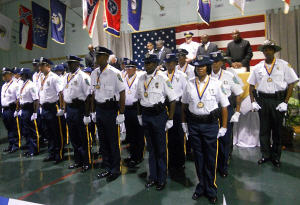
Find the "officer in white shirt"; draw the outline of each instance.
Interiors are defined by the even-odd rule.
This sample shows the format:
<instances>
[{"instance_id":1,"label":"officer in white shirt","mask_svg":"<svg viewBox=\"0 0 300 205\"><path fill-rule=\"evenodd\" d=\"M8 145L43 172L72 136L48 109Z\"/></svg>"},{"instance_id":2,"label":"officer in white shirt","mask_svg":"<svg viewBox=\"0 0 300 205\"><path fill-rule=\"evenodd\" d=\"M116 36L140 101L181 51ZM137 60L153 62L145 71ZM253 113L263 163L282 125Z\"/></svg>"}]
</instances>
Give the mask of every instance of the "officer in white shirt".
<instances>
[{"instance_id":1,"label":"officer in white shirt","mask_svg":"<svg viewBox=\"0 0 300 205\"><path fill-rule=\"evenodd\" d=\"M58 108L56 104L57 96L59 96L60 106L62 108L63 98L62 94L63 86L62 81L60 77L55 74L51 71L51 66L53 63L48 59L41 57L39 62L39 66L42 73L38 81L38 86L39 92L40 102L42 109L41 114L44 125L45 133L47 137L48 141L48 146L49 156L43 159L43 162L53 161L54 166L55 165L61 162L63 159L64 154L63 149L63 136L60 134L62 133L60 129L58 117L57 116Z\"/></svg>"},{"instance_id":2,"label":"officer in white shirt","mask_svg":"<svg viewBox=\"0 0 300 205\"><path fill-rule=\"evenodd\" d=\"M23 83L22 78L21 80L20 74L21 68L19 68L15 67L13 71L14 75L14 80L20 85L24 84Z\"/></svg>"},{"instance_id":3,"label":"officer in white shirt","mask_svg":"<svg viewBox=\"0 0 300 205\"><path fill-rule=\"evenodd\" d=\"M195 66L195 73L196 77L191 79L187 82L183 92L182 101L182 118L183 124L182 124L184 131L189 133L189 137L192 141L192 146L194 155L196 170L199 181L196 187L196 189L192 197L195 200L199 199L205 193L210 203L217 203L216 169L216 163L218 143L218 138L224 136L227 130L227 108L229 102L225 94L225 90L222 85L221 82L216 79L209 76L211 73L211 66L212 62L208 56L199 55L193 62ZM219 115L218 103L221 103L222 123L220 130L218 121Z\"/></svg>"},{"instance_id":4,"label":"officer in white shirt","mask_svg":"<svg viewBox=\"0 0 300 205\"><path fill-rule=\"evenodd\" d=\"M186 62L190 63L193 59L195 59L198 47L199 47L199 43L192 41L192 36L195 35L191 32L187 32L185 33L184 34L185 40L186 42L180 45L179 48L181 48L187 50L188 52L186 60Z\"/></svg>"},{"instance_id":5,"label":"officer in white shirt","mask_svg":"<svg viewBox=\"0 0 300 205\"><path fill-rule=\"evenodd\" d=\"M38 81L42 73L39 68L39 59L33 59L32 66L33 64L33 69L34 73L32 77L32 82L36 84L37 88L38 86Z\"/></svg>"},{"instance_id":6,"label":"officer in white shirt","mask_svg":"<svg viewBox=\"0 0 300 205\"><path fill-rule=\"evenodd\" d=\"M39 104L38 90L36 86L31 80L32 74L29 68L22 68L20 72L21 78L24 82L22 86L20 86L18 94L18 102L16 110L21 112L22 125L27 132L26 134L22 133L22 135L26 137L26 145L29 150L22 155L26 157L31 157L39 154L39 134L36 121ZM18 110L21 109L21 111Z\"/></svg>"},{"instance_id":7,"label":"officer in white shirt","mask_svg":"<svg viewBox=\"0 0 300 205\"><path fill-rule=\"evenodd\" d=\"M182 120L181 111L181 99L184 87L187 81L187 76L181 71L175 68L177 64L178 59L175 53L170 53L172 54L167 54L164 60L167 70L163 72L169 79L175 92L176 96L175 102L176 102L175 110L173 120L173 127L168 130L168 152L169 154L168 167L170 170L181 171L185 168L185 153L184 144L185 138L183 130L181 124ZM168 102L167 105L169 107Z\"/></svg>"},{"instance_id":8,"label":"officer in white shirt","mask_svg":"<svg viewBox=\"0 0 300 205\"><path fill-rule=\"evenodd\" d=\"M210 58L213 62L212 67L211 77L218 79L222 83L225 90L226 96L231 104L227 108L228 113L227 124L227 131L224 137L219 139L218 158L218 166L217 170L222 178L227 177L228 173L228 167L229 153L232 131L232 126L231 122L238 122L240 114L241 100L240 95L244 92L239 82L235 76L231 73L221 68L224 63L223 58L221 52L213 52L210 54ZM222 118L220 118L220 124L222 124ZM236 111L234 112L235 105ZM235 100L231 99L235 98ZM234 106L233 102L235 102Z\"/></svg>"},{"instance_id":9,"label":"officer in white shirt","mask_svg":"<svg viewBox=\"0 0 300 205\"><path fill-rule=\"evenodd\" d=\"M262 45L258 47L258 50L262 51L266 59L255 66L248 79L250 86L249 90L252 104L252 109L259 112L260 122L260 141L262 157L257 164L261 164L271 160L275 167L281 167L281 161L280 163L282 144L281 146L282 136L282 130L284 114L287 111L289 98L292 95L294 83L298 80L298 77L289 63L281 59L276 59L274 55L277 52L281 50L281 47L276 45L273 40L265 40ZM271 135L273 143L271 148L270 141ZM256 90L254 89L256 84L257 84Z\"/></svg>"},{"instance_id":10,"label":"officer in white shirt","mask_svg":"<svg viewBox=\"0 0 300 205\"><path fill-rule=\"evenodd\" d=\"M121 59L121 64L120 62L121 70L121 74L123 81L127 75L127 72L125 68L126 67L125 62L125 61L129 60L129 59L125 57Z\"/></svg>"},{"instance_id":11,"label":"officer in white shirt","mask_svg":"<svg viewBox=\"0 0 300 205\"><path fill-rule=\"evenodd\" d=\"M187 75L187 80L191 79L191 78L195 77L195 75L194 71L195 67L190 64L189 65L186 61L186 56L187 56L189 52L185 49L180 48L176 50L178 58L178 65L175 67L179 70L183 72Z\"/></svg>"},{"instance_id":12,"label":"officer in white shirt","mask_svg":"<svg viewBox=\"0 0 300 205\"><path fill-rule=\"evenodd\" d=\"M16 117L18 117L18 114L14 115L14 113L16 109L17 93L18 93L19 85L15 80L14 82L13 75L14 75L12 69L4 67L2 69L2 78L5 83L3 85L1 91L2 118L3 122L3 123L7 131L8 141L9 143L8 147L4 149L4 153L5 152L13 153L18 150L20 137L18 132L19 130L18 129Z\"/></svg>"},{"instance_id":13,"label":"officer in white shirt","mask_svg":"<svg viewBox=\"0 0 300 205\"><path fill-rule=\"evenodd\" d=\"M100 149L103 159L102 163L105 167L105 171L97 175L100 178L106 178L106 181L110 182L118 178L121 173L121 168L120 164L121 160L120 151L118 131L118 125L125 121L124 113L125 103L125 86L120 71L107 63L108 57L114 53L105 47L95 46L96 62L99 67L94 70L91 75L92 103L92 119L96 124L97 126L100 144Z\"/></svg>"},{"instance_id":14,"label":"officer in white shirt","mask_svg":"<svg viewBox=\"0 0 300 205\"><path fill-rule=\"evenodd\" d=\"M63 85L64 89L63 91L64 101L66 105L66 118L68 126L69 134L72 145L74 149L74 157L75 163L69 166L69 169L73 169L77 168L82 167L81 172L83 173L89 170L91 167L90 139L89 136L88 125L90 122L91 89L90 88L90 77L85 73L81 70L79 66L82 59L77 56L73 55L69 55L67 58L68 67L70 71L64 79ZM63 111L58 113L59 116L63 115ZM65 105L60 110L64 110Z\"/></svg>"},{"instance_id":15,"label":"officer in white shirt","mask_svg":"<svg viewBox=\"0 0 300 205\"><path fill-rule=\"evenodd\" d=\"M145 68L146 72L139 79L135 98L139 99L138 108L138 118L139 122L143 127L147 142L147 146L149 153L149 164L150 170L149 181L144 185L147 188L157 185L156 190L160 191L165 188L167 175L167 160L166 137L166 130L170 129L173 125L173 119L175 107L175 101L177 97L171 83L166 75L156 69L160 60L158 59L156 54L146 54L144 60ZM165 101L167 96L170 104L169 117L165 105Z\"/></svg>"},{"instance_id":16,"label":"officer in white shirt","mask_svg":"<svg viewBox=\"0 0 300 205\"><path fill-rule=\"evenodd\" d=\"M137 116L137 99L135 98L135 94L137 90L137 85L140 75L140 74L136 72L137 67L137 63L129 59L124 61L125 65L125 70L127 71L127 75L125 79L124 79L126 99L125 102L125 109L124 114L126 119L125 123L126 131L126 138L130 145L130 155L123 160L131 166L137 165L137 164L141 163L144 159L145 140L144 137L143 127L139 124Z\"/></svg>"}]
</instances>

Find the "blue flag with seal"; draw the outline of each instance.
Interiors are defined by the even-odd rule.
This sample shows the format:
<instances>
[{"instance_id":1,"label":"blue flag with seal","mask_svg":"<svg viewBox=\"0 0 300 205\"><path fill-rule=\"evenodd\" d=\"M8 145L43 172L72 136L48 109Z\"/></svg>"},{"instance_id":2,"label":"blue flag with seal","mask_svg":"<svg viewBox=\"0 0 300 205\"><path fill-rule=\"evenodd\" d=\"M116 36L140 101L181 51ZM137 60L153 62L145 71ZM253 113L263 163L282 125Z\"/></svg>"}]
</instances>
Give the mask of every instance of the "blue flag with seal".
<instances>
[{"instance_id":1,"label":"blue flag with seal","mask_svg":"<svg viewBox=\"0 0 300 205\"><path fill-rule=\"evenodd\" d=\"M65 40L66 22L66 18L67 6L58 0L50 0L50 4L51 20L51 34L52 40L60 44L65 44Z\"/></svg>"},{"instance_id":2,"label":"blue flag with seal","mask_svg":"<svg viewBox=\"0 0 300 205\"><path fill-rule=\"evenodd\" d=\"M142 10L142 0L129 0L128 3L128 23L132 28L135 31L139 31L141 18Z\"/></svg>"},{"instance_id":3,"label":"blue flag with seal","mask_svg":"<svg viewBox=\"0 0 300 205\"><path fill-rule=\"evenodd\" d=\"M203 22L207 24L208 25L209 25L210 17L211 1L209 0L198 0L198 13Z\"/></svg>"},{"instance_id":4,"label":"blue flag with seal","mask_svg":"<svg viewBox=\"0 0 300 205\"><path fill-rule=\"evenodd\" d=\"M32 1L32 11L33 31L33 44L38 47L41 48L47 48L48 33L49 25L49 10L46 9L36 3Z\"/></svg>"}]
</instances>

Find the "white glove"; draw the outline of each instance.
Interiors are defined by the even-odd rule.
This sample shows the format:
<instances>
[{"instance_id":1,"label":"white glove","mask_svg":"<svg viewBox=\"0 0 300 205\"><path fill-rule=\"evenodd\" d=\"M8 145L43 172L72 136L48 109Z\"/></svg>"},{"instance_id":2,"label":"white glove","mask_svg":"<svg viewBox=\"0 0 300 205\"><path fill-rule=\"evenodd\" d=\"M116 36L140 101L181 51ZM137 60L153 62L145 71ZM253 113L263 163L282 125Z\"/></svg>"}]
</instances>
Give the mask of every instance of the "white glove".
<instances>
[{"instance_id":1,"label":"white glove","mask_svg":"<svg viewBox=\"0 0 300 205\"><path fill-rule=\"evenodd\" d=\"M83 121L85 125L89 124L91 121L90 116L86 117L87 116L84 116Z\"/></svg>"},{"instance_id":2,"label":"white glove","mask_svg":"<svg viewBox=\"0 0 300 205\"><path fill-rule=\"evenodd\" d=\"M17 117L19 112L17 111L14 112L14 117Z\"/></svg>"},{"instance_id":3,"label":"white glove","mask_svg":"<svg viewBox=\"0 0 300 205\"><path fill-rule=\"evenodd\" d=\"M238 122L239 120L240 112L235 112L230 121L231 122Z\"/></svg>"},{"instance_id":4,"label":"white glove","mask_svg":"<svg viewBox=\"0 0 300 205\"><path fill-rule=\"evenodd\" d=\"M252 110L257 111L260 109L261 109L261 108L257 102L252 102L251 106L252 104Z\"/></svg>"},{"instance_id":5,"label":"white glove","mask_svg":"<svg viewBox=\"0 0 300 205\"><path fill-rule=\"evenodd\" d=\"M188 131L188 127L187 123L180 123L182 124L182 128L184 132L188 135L189 134Z\"/></svg>"},{"instance_id":6,"label":"white glove","mask_svg":"<svg viewBox=\"0 0 300 205\"><path fill-rule=\"evenodd\" d=\"M276 108L276 110L279 110L281 112L286 112L287 111L287 107L288 107L287 103L283 102L279 104Z\"/></svg>"},{"instance_id":7,"label":"white glove","mask_svg":"<svg viewBox=\"0 0 300 205\"><path fill-rule=\"evenodd\" d=\"M143 126L142 117L142 115L137 115L138 121L141 126Z\"/></svg>"},{"instance_id":8,"label":"white glove","mask_svg":"<svg viewBox=\"0 0 300 205\"><path fill-rule=\"evenodd\" d=\"M39 108L40 114L42 114L42 107Z\"/></svg>"},{"instance_id":9,"label":"white glove","mask_svg":"<svg viewBox=\"0 0 300 205\"><path fill-rule=\"evenodd\" d=\"M226 134L227 130L227 128L225 128L221 127L219 130L217 137L217 138L222 137Z\"/></svg>"},{"instance_id":10,"label":"white glove","mask_svg":"<svg viewBox=\"0 0 300 205\"><path fill-rule=\"evenodd\" d=\"M19 110L18 115L21 116L22 114L22 110Z\"/></svg>"},{"instance_id":11,"label":"white glove","mask_svg":"<svg viewBox=\"0 0 300 205\"><path fill-rule=\"evenodd\" d=\"M65 119L67 119L67 113L64 113Z\"/></svg>"},{"instance_id":12,"label":"white glove","mask_svg":"<svg viewBox=\"0 0 300 205\"><path fill-rule=\"evenodd\" d=\"M32 121L37 119L37 113L33 113L31 117L31 121Z\"/></svg>"},{"instance_id":13,"label":"white glove","mask_svg":"<svg viewBox=\"0 0 300 205\"><path fill-rule=\"evenodd\" d=\"M92 112L94 113L91 113L92 116L92 120L95 124L96 122L96 112Z\"/></svg>"},{"instance_id":14,"label":"white glove","mask_svg":"<svg viewBox=\"0 0 300 205\"><path fill-rule=\"evenodd\" d=\"M116 119L116 124L120 124L124 122L125 120L125 118L124 114L119 114Z\"/></svg>"},{"instance_id":15,"label":"white glove","mask_svg":"<svg viewBox=\"0 0 300 205\"><path fill-rule=\"evenodd\" d=\"M65 110L59 109L56 115L56 116L60 116L64 115L64 111Z\"/></svg>"},{"instance_id":16,"label":"white glove","mask_svg":"<svg viewBox=\"0 0 300 205\"><path fill-rule=\"evenodd\" d=\"M173 120L168 120L165 127L165 131L173 127Z\"/></svg>"}]
</instances>

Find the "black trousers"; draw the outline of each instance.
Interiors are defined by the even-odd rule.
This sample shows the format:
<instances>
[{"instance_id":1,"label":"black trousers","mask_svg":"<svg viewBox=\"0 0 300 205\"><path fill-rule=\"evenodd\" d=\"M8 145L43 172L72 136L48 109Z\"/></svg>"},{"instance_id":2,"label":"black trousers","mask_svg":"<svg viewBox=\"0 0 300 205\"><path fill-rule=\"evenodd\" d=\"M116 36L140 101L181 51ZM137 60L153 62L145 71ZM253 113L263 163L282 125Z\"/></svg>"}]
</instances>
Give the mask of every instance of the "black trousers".
<instances>
[{"instance_id":1,"label":"black trousers","mask_svg":"<svg viewBox=\"0 0 300 205\"><path fill-rule=\"evenodd\" d=\"M3 112L2 117L4 125L7 131L8 140L9 144L8 148L13 150L18 149L19 145L19 137L18 132L16 119L14 116L14 109L7 108L3 108Z\"/></svg>"},{"instance_id":2,"label":"black trousers","mask_svg":"<svg viewBox=\"0 0 300 205\"><path fill-rule=\"evenodd\" d=\"M282 130L283 124L284 112L279 112L276 108L279 104L283 102L283 100L277 100L274 98L257 97L257 101L261 108L259 111L260 123L260 142L262 157L267 158L277 159L280 160L282 148ZM272 135L272 139L273 143L271 148L270 141ZM272 134L271 136L271 132L272 130Z\"/></svg>"}]
</instances>

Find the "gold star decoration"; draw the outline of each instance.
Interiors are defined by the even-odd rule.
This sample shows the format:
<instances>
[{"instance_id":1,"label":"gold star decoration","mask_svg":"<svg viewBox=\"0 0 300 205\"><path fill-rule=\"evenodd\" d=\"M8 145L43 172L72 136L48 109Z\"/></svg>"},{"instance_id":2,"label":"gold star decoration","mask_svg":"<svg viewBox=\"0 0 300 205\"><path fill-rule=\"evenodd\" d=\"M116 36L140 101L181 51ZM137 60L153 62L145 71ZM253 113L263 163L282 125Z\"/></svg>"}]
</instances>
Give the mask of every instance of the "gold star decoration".
<instances>
[{"instance_id":1,"label":"gold star decoration","mask_svg":"<svg viewBox=\"0 0 300 205\"><path fill-rule=\"evenodd\" d=\"M160 10L163 11L164 11L164 8L166 8L162 5L160 5Z\"/></svg>"}]
</instances>

